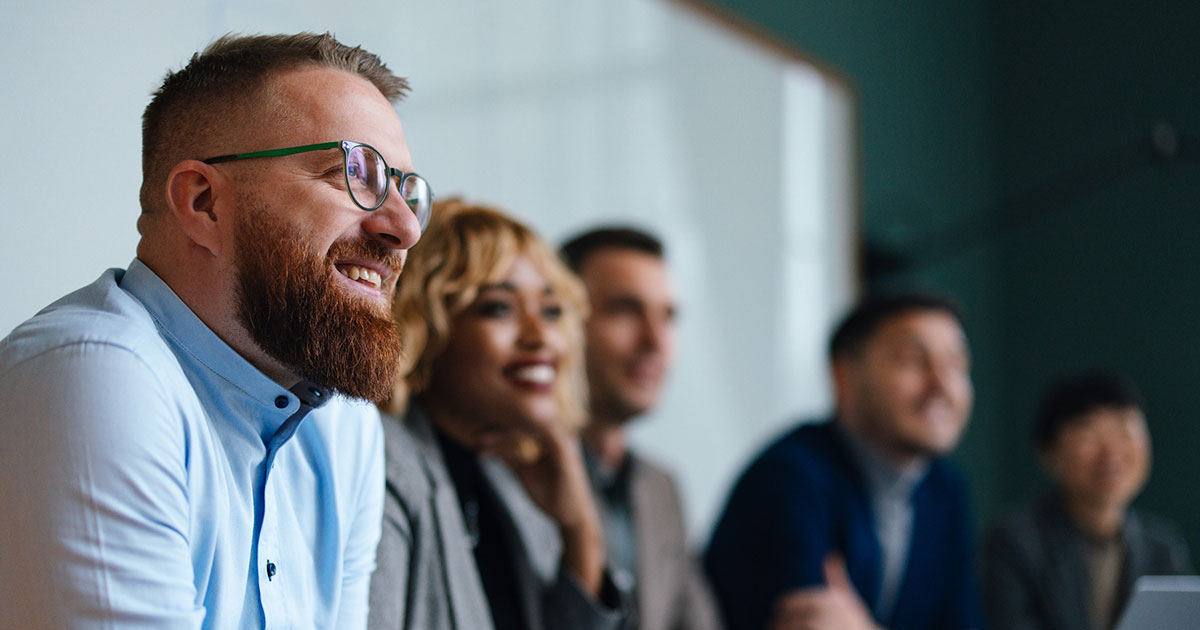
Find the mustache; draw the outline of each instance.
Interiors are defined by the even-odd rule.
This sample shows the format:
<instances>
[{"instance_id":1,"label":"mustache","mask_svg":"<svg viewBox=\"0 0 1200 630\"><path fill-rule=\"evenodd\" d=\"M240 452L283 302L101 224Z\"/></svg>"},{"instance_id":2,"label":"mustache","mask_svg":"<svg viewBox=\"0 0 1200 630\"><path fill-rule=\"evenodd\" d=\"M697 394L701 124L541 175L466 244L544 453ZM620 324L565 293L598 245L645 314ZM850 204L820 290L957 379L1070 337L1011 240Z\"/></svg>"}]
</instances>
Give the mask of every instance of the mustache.
<instances>
[{"instance_id":1,"label":"mustache","mask_svg":"<svg viewBox=\"0 0 1200 630\"><path fill-rule=\"evenodd\" d=\"M354 240L340 240L333 243L327 255L327 259L332 261L344 258L361 258L378 262L396 274L401 273L405 259L405 253L389 247L374 239L356 239Z\"/></svg>"}]
</instances>

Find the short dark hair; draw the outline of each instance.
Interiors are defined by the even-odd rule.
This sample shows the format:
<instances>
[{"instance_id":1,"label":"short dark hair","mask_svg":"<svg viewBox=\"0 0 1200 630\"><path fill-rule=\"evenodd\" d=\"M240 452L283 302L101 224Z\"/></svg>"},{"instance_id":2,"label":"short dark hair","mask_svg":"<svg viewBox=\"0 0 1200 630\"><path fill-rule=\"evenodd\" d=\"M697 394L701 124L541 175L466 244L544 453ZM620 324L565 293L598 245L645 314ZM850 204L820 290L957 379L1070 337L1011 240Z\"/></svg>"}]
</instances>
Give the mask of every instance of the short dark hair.
<instances>
[{"instance_id":1,"label":"short dark hair","mask_svg":"<svg viewBox=\"0 0 1200 630\"><path fill-rule=\"evenodd\" d=\"M1120 409L1131 408L1141 409L1143 405L1142 397L1134 385L1120 374L1102 370L1092 370L1060 378L1050 385L1043 394L1035 417L1034 440L1039 450L1051 447L1057 439L1063 428L1086 414L1099 409L1110 408Z\"/></svg>"},{"instance_id":2,"label":"short dark hair","mask_svg":"<svg viewBox=\"0 0 1200 630\"><path fill-rule=\"evenodd\" d=\"M589 256L601 249L613 248L620 249L630 249L662 259L665 251L661 240L647 232L628 226L606 226L588 230L565 241L560 250L560 255L571 270L578 274Z\"/></svg>"},{"instance_id":3,"label":"short dark hair","mask_svg":"<svg viewBox=\"0 0 1200 630\"><path fill-rule=\"evenodd\" d=\"M865 344L884 323L898 316L916 311L936 311L943 312L953 317L962 326L961 310L956 303L947 298L923 292L905 292L872 295L863 300L841 320L830 338L828 350L830 360L855 356L861 352Z\"/></svg>"},{"instance_id":4,"label":"short dark hair","mask_svg":"<svg viewBox=\"0 0 1200 630\"><path fill-rule=\"evenodd\" d=\"M153 210L152 195L160 190L170 169L183 159L202 159L213 156L188 154L202 140L220 136L233 111L254 103L266 81L282 72L308 66L333 68L357 75L369 81L391 102L399 101L408 91L408 81L393 74L377 56L359 47L350 47L340 43L331 34L300 33L292 35L223 36L192 57L182 69L167 74L143 114L142 162L143 180L140 196L143 213Z\"/></svg>"}]
</instances>

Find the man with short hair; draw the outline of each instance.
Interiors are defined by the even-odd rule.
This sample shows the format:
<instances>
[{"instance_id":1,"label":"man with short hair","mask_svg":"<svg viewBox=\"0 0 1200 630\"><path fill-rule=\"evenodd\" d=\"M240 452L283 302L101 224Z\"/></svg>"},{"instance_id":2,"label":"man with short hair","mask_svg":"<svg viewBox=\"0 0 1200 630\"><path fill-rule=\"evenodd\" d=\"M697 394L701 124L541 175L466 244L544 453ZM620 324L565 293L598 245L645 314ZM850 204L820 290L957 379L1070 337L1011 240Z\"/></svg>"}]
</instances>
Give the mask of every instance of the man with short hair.
<instances>
[{"instance_id":1,"label":"man with short hair","mask_svg":"<svg viewBox=\"0 0 1200 630\"><path fill-rule=\"evenodd\" d=\"M382 507L382 437L373 401L389 394L401 345L389 306L407 249L416 243L431 208L428 184L411 171L411 160L393 104L408 88L374 55L321 34L223 37L166 78L144 113L142 210L137 255L127 269L109 269L96 282L59 300L16 329L0 343L0 627L241 628L284 627L364 627Z\"/></svg>"},{"instance_id":2,"label":"man with short hair","mask_svg":"<svg viewBox=\"0 0 1200 630\"><path fill-rule=\"evenodd\" d=\"M676 486L668 472L630 450L625 429L631 420L650 410L657 403L674 353L676 304L660 240L649 234L626 226L593 229L568 241L561 250L568 264L580 276L588 292L592 310L586 325L590 420L583 433L584 451L589 477L603 515L610 561L626 586L635 593L638 620L635 626L643 630L688 630L721 628L714 600L687 543L681 505Z\"/></svg>"},{"instance_id":3,"label":"man with short hair","mask_svg":"<svg viewBox=\"0 0 1200 630\"><path fill-rule=\"evenodd\" d=\"M1173 525L1155 516L1129 507L1149 477L1151 456L1150 439L1140 394L1125 378L1102 370L1068 375L1049 386L1043 395L1035 421L1034 440L1039 457L1055 488L1049 495L1006 516L987 533L982 549L984 603L990 627L1017 630L1108 630L1116 625L1134 589L1135 580L1144 575L1190 574L1192 570L1187 544Z\"/></svg>"},{"instance_id":4,"label":"man with short hair","mask_svg":"<svg viewBox=\"0 0 1200 630\"><path fill-rule=\"evenodd\" d=\"M943 457L955 447L967 422L973 399L967 346L957 308L940 298L919 293L869 298L850 313L835 330L829 349L836 408L832 421L803 424L774 442L749 466L735 486L713 534L705 564L731 629L822 629L853 630L867 628L963 630L980 626L972 563L973 547L966 484L957 469Z\"/></svg>"}]
</instances>

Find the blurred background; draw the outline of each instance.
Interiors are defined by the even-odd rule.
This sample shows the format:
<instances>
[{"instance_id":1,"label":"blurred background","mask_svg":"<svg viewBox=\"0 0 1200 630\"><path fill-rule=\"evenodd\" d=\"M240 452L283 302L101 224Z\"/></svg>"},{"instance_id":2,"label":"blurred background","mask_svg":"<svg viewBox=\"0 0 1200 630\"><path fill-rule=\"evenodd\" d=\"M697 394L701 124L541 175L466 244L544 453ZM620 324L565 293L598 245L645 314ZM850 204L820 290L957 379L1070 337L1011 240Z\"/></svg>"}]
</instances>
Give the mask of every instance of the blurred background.
<instances>
[{"instance_id":1,"label":"blurred background","mask_svg":"<svg viewBox=\"0 0 1200 630\"><path fill-rule=\"evenodd\" d=\"M1154 475L1138 503L1179 523L1194 549L1200 549L1200 516L1196 495L1200 352L1195 264L1200 262L1200 44L1200 3L1167 3L1151 8L1108 0L1051 2L976 0L918 3L755 0L677 1L648 0L365 2L51 2L6 5L0 31L3 67L0 258L12 272L0 304L0 331L7 331L59 296L132 259L137 238L141 111L164 74L224 32L332 31L341 41L373 50L414 87L399 109L416 166L440 195L459 194L509 209L556 242L587 226L613 221L638 224L664 236L681 303L679 360L661 408L637 425L636 443L680 473L694 539L702 542L729 485L751 454L786 425L827 411L829 398L822 348L830 325L861 288L922 287L947 293L963 303L974 359L977 406L958 457L973 484L977 519L982 523L1044 488L1028 437L1034 404L1045 382L1067 370L1100 364L1126 372L1143 390L1155 449Z\"/></svg>"}]
</instances>

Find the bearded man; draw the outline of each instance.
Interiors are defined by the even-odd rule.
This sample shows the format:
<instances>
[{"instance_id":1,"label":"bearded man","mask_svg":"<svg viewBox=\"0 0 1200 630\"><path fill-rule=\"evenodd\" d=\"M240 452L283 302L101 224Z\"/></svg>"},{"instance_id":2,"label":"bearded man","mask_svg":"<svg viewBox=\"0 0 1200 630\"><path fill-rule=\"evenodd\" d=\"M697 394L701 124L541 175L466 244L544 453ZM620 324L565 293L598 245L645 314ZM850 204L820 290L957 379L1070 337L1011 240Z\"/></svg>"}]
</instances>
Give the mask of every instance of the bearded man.
<instances>
[{"instance_id":1,"label":"bearded man","mask_svg":"<svg viewBox=\"0 0 1200 630\"><path fill-rule=\"evenodd\" d=\"M379 535L383 489L382 438L374 402L389 394L401 346L389 309L407 249L415 244L432 208L429 187L412 169L405 138L393 105L408 87L370 52L342 45L329 35L306 34L220 38L165 79L144 113L140 238L135 260L47 307L0 342L0 615L2 628L65 627L177 628L366 627L368 585Z\"/></svg>"}]
</instances>

